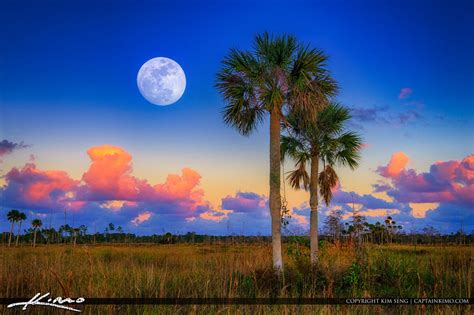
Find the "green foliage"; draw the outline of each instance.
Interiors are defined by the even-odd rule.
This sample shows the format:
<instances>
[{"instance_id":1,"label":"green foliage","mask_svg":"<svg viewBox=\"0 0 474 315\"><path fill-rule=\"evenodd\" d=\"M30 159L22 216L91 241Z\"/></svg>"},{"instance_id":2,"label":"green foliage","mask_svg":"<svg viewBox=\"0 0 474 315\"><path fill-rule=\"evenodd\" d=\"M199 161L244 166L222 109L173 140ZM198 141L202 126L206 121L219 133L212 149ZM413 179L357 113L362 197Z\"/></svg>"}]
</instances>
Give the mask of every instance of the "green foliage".
<instances>
[{"instance_id":1,"label":"green foliage","mask_svg":"<svg viewBox=\"0 0 474 315\"><path fill-rule=\"evenodd\" d=\"M31 223L32 227L36 228L40 228L42 225L43 224L41 220L39 219L33 219Z\"/></svg>"},{"instance_id":2,"label":"green foliage","mask_svg":"<svg viewBox=\"0 0 474 315\"><path fill-rule=\"evenodd\" d=\"M352 169L357 168L360 158L360 151L362 143L362 139L360 135L354 132L346 130L348 122L351 117L348 109L336 103L329 103L329 105L323 108L314 119L310 119L299 111L289 113L286 118L288 125L284 124L288 135L281 135L281 149L282 161L287 156L295 162L295 169L289 172L287 179L294 189L309 188L310 177L307 171L307 167L313 159L317 159L318 163L322 161L324 166L318 177L320 193L327 205L332 198L332 189L338 184L338 177L335 169L335 165L346 166Z\"/></svg>"},{"instance_id":3,"label":"green foliage","mask_svg":"<svg viewBox=\"0 0 474 315\"><path fill-rule=\"evenodd\" d=\"M292 258L295 259L297 259L306 254L304 254L302 246L296 243L291 243L287 245L287 255Z\"/></svg>"},{"instance_id":4,"label":"green foliage","mask_svg":"<svg viewBox=\"0 0 474 315\"><path fill-rule=\"evenodd\" d=\"M344 285L346 285L350 287L359 287L362 285L361 268L362 267L355 263L353 263L347 271L343 278Z\"/></svg>"},{"instance_id":5,"label":"green foliage","mask_svg":"<svg viewBox=\"0 0 474 315\"><path fill-rule=\"evenodd\" d=\"M318 245L319 250L323 251L325 249L327 242L328 241L323 240L319 240Z\"/></svg>"},{"instance_id":6,"label":"green foliage","mask_svg":"<svg viewBox=\"0 0 474 315\"><path fill-rule=\"evenodd\" d=\"M17 222L19 217L20 217L20 211L15 209L11 209L7 214L7 217L10 222Z\"/></svg>"},{"instance_id":7,"label":"green foliage","mask_svg":"<svg viewBox=\"0 0 474 315\"><path fill-rule=\"evenodd\" d=\"M246 275L245 277L244 275L240 283L239 290L242 296L245 297L252 298L256 297L256 285L254 277L250 275Z\"/></svg>"},{"instance_id":8,"label":"green foliage","mask_svg":"<svg viewBox=\"0 0 474 315\"><path fill-rule=\"evenodd\" d=\"M291 35L274 36L266 33L255 36L253 51L246 51L232 48L222 62L221 68L216 76L216 87L222 96L226 104L223 111L223 116L225 123L235 128L243 135L248 135L254 131L258 125L262 123L265 116L268 112L276 111L282 114L284 107L297 111L303 111L310 115L315 116L317 110L321 108L326 101L325 96L335 95L337 88L337 84L330 76L326 66L327 56L321 51L301 44Z\"/></svg>"}]
</instances>

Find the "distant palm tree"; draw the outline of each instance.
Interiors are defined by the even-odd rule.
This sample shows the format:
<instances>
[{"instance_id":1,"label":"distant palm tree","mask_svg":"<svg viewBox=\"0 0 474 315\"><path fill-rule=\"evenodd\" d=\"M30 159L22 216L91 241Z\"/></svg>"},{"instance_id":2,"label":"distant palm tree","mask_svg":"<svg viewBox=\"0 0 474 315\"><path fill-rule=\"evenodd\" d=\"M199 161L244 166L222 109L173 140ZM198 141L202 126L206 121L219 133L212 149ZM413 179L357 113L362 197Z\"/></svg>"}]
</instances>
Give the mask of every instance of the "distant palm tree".
<instances>
[{"instance_id":1,"label":"distant palm tree","mask_svg":"<svg viewBox=\"0 0 474 315\"><path fill-rule=\"evenodd\" d=\"M241 134L246 136L252 133L264 120L266 114L270 114L270 173L269 179L270 188L269 197L272 225L273 267L279 276L283 269L281 246L281 206L280 183L280 123L285 120L283 113L288 110L292 110L296 112L305 112L307 116L315 116L317 111L325 101L327 95L336 94L337 84L331 79L325 66L327 58L322 51L299 44L294 36L272 36L267 33L263 33L255 38L253 51L243 51L236 49L232 49L222 62L222 67L218 73L216 86L226 102L223 113L225 123L237 129Z\"/></svg>"},{"instance_id":2,"label":"distant palm tree","mask_svg":"<svg viewBox=\"0 0 474 315\"><path fill-rule=\"evenodd\" d=\"M25 213L21 212L21 214L20 212L17 218L18 223L19 221L18 231L16 239L16 243L15 246L18 246L19 242L20 235L21 233L21 229L22 221L26 220L26 218L27 218Z\"/></svg>"},{"instance_id":3,"label":"distant palm tree","mask_svg":"<svg viewBox=\"0 0 474 315\"><path fill-rule=\"evenodd\" d=\"M294 160L296 169L290 172L287 178L293 188L298 189L303 188L310 191L310 234L311 262L314 266L318 261L318 188L327 206L332 198L332 189L337 185L338 177L334 169L335 164L347 165L352 169L358 166L359 153L362 142L361 138L357 133L344 131L344 126L351 117L349 110L335 103L332 103L318 114L317 118L311 121L301 119L301 116L290 113L287 118L288 122L291 127L287 129L289 135L281 137L282 159L287 156ZM323 170L319 172L319 161L323 162ZM310 167L310 176L307 172L308 163Z\"/></svg>"},{"instance_id":4,"label":"distant palm tree","mask_svg":"<svg viewBox=\"0 0 474 315\"><path fill-rule=\"evenodd\" d=\"M17 222L20 215L20 213L18 210L14 209L13 209L7 213L8 222L9 220L11 223L11 229L10 229L8 245L10 247L12 239L14 224L16 222Z\"/></svg>"},{"instance_id":5,"label":"distant palm tree","mask_svg":"<svg viewBox=\"0 0 474 315\"><path fill-rule=\"evenodd\" d=\"M33 243L33 247L36 247L36 241L37 231L42 225L42 221L39 219L34 219L31 224L34 230L34 236Z\"/></svg>"},{"instance_id":6,"label":"distant palm tree","mask_svg":"<svg viewBox=\"0 0 474 315\"><path fill-rule=\"evenodd\" d=\"M167 243L171 243L173 236L170 232L167 232L164 236L166 240Z\"/></svg>"}]
</instances>

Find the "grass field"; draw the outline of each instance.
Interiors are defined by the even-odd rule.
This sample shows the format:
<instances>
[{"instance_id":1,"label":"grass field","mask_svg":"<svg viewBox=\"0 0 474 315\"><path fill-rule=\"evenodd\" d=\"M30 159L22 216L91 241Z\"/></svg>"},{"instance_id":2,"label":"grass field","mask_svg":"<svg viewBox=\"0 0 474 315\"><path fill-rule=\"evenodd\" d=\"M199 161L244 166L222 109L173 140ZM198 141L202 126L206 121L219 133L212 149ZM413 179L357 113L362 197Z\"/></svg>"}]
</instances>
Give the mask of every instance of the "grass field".
<instances>
[{"instance_id":1,"label":"grass field","mask_svg":"<svg viewBox=\"0 0 474 315\"><path fill-rule=\"evenodd\" d=\"M265 244L238 245L187 245L166 245L52 246L9 248L0 248L0 297L31 297L37 292L51 292L53 296L88 297L345 297L427 297L462 298L471 297L474 284L473 270L474 247L464 246L427 247L393 246L369 246L365 265L356 264L355 254L351 248L340 248L328 243L322 247L320 266L315 272L309 266L308 249L301 245L291 244L285 247L285 277L283 282L277 282L271 270L271 247ZM84 311L88 314L139 314L214 313L225 314L272 313L277 314L310 313L348 313L369 314L377 313L448 314L473 313L469 306L271 306L85 306ZM48 308L34 307L28 313L46 314L54 311ZM2 312L9 314L14 312L3 307Z\"/></svg>"}]
</instances>

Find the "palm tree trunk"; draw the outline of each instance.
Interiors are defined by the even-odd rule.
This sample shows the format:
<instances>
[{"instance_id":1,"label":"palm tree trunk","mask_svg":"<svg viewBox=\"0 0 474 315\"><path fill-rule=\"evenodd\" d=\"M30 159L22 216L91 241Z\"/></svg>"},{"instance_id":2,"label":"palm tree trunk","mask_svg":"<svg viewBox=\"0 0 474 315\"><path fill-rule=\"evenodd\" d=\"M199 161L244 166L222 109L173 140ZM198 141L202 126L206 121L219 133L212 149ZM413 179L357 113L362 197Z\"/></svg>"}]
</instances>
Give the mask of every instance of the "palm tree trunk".
<instances>
[{"instance_id":1,"label":"palm tree trunk","mask_svg":"<svg viewBox=\"0 0 474 315\"><path fill-rule=\"evenodd\" d=\"M280 136L280 115L278 109L274 109L270 115L270 188L269 197L272 227L272 240L273 262L273 266L275 271L278 276L282 273L283 269L281 234L281 207L280 184Z\"/></svg>"},{"instance_id":2,"label":"palm tree trunk","mask_svg":"<svg viewBox=\"0 0 474 315\"><path fill-rule=\"evenodd\" d=\"M319 163L319 153L312 154L311 163L310 187L309 185L310 194L310 249L311 263L314 267L318 262L318 185Z\"/></svg>"},{"instance_id":3,"label":"palm tree trunk","mask_svg":"<svg viewBox=\"0 0 474 315\"><path fill-rule=\"evenodd\" d=\"M21 230L21 225L22 221L19 222L18 233L16 238L16 242L15 246L17 247L19 243L19 239Z\"/></svg>"},{"instance_id":4,"label":"palm tree trunk","mask_svg":"<svg viewBox=\"0 0 474 315\"><path fill-rule=\"evenodd\" d=\"M10 248L12 239L14 224L14 223L12 220L11 227L9 237L8 245Z\"/></svg>"},{"instance_id":5,"label":"palm tree trunk","mask_svg":"<svg viewBox=\"0 0 474 315\"><path fill-rule=\"evenodd\" d=\"M35 227L34 232L33 247L36 247L36 240L37 230Z\"/></svg>"}]
</instances>

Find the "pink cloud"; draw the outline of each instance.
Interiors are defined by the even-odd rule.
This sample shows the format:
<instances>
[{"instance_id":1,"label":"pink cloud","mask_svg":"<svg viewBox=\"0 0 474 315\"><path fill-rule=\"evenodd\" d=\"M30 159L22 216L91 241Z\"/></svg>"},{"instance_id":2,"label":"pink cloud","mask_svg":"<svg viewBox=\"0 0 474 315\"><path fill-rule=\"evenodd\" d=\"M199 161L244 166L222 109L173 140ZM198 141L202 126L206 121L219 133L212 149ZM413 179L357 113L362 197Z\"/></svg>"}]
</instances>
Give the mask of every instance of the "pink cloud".
<instances>
[{"instance_id":1,"label":"pink cloud","mask_svg":"<svg viewBox=\"0 0 474 315\"><path fill-rule=\"evenodd\" d=\"M433 203L446 202L470 205L474 204L474 155L470 155L460 161L440 161L431 165L429 172L419 173L413 169L404 169L409 158L404 155L394 154L389 164L385 167L378 167L379 174L391 180L392 184L392 188L387 190L387 194L400 202L423 203Z\"/></svg>"},{"instance_id":2,"label":"pink cloud","mask_svg":"<svg viewBox=\"0 0 474 315\"><path fill-rule=\"evenodd\" d=\"M134 219L130 221L133 225L137 226L146 221L150 219L152 215L153 214L149 211L146 211L139 214Z\"/></svg>"},{"instance_id":3,"label":"pink cloud","mask_svg":"<svg viewBox=\"0 0 474 315\"><path fill-rule=\"evenodd\" d=\"M186 216L192 215L199 206L204 206L206 203L204 199L204 191L198 188L201 177L199 173L189 168L183 168L181 174L172 174L168 175L165 182L156 184L153 186L145 180L139 179L132 175L132 156L127 152L119 147L107 145L90 148L87 152L92 161L88 171L83 176L83 180L86 184L81 190L81 197L86 200L99 201L115 200L139 202L146 202L151 204L164 203L173 203L177 207L176 212Z\"/></svg>"},{"instance_id":4,"label":"pink cloud","mask_svg":"<svg viewBox=\"0 0 474 315\"><path fill-rule=\"evenodd\" d=\"M199 217L202 219L210 221L219 222L223 220L224 219L228 218L228 214L233 212L229 210L218 210L216 211L211 209L202 213L201 213Z\"/></svg>"},{"instance_id":5,"label":"pink cloud","mask_svg":"<svg viewBox=\"0 0 474 315\"><path fill-rule=\"evenodd\" d=\"M87 152L91 160L91 164L88 170L83 174L82 179L86 185L87 191L87 195L86 199L99 200L136 200L141 188L146 187L146 182L139 180L131 175L132 169L131 165L132 157L126 151L119 147L108 145L104 145L90 148Z\"/></svg>"},{"instance_id":6,"label":"pink cloud","mask_svg":"<svg viewBox=\"0 0 474 315\"><path fill-rule=\"evenodd\" d=\"M387 166L378 168L378 171L382 176L387 177L394 177L398 176L408 163L409 159L403 152L398 152L393 154L390 161Z\"/></svg>"},{"instance_id":7,"label":"pink cloud","mask_svg":"<svg viewBox=\"0 0 474 315\"><path fill-rule=\"evenodd\" d=\"M65 171L43 171L38 169L31 162L21 169L13 169L6 175L6 186L0 191L2 203L6 205L61 209L66 208L74 210L78 210L84 207L90 207L94 203L101 209L119 212L124 208L140 211L145 207L149 211L186 218L198 216L202 212L212 208L204 198L204 191L199 187L201 177L198 172L189 168L183 168L180 174L172 174L168 175L165 182L152 185L147 182L132 175L132 156L122 148L110 145L103 145L90 148L87 152L91 160L89 168L82 176L82 181L72 180Z\"/></svg>"},{"instance_id":8,"label":"pink cloud","mask_svg":"<svg viewBox=\"0 0 474 315\"><path fill-rule=\"evenodd\" d=\"M26 207L48 208L63 207L65 201L72 201L71 199L74 195L75 188L77 187L78 181L71 179L67 173L63 171L54 170L44 171L36 168L36 164L28 163L22 169L13 168L6 174L5 179L8 184L4 187L1 195L3 200L9 200L19 205Z\"/></svg>"},{"instance_id":9,"label":"pink cloud","mask_svg":"<svg viewBox=\"0 0 474 315\"><path fill-rule=\"evenodd\" d=\"M259 212L268 210L267 203L268 201L266 197L252 192L237 192L234 197L229 195L222 199L222 208L227 210L231 210L237 213L242 213L258 211Z\"/></svg>"},{"instance_id":10,"label":"pink cloud","mask_svg":"<svg viewBox=\"0 0 474 315\"><path fill-rule=\"evenodd\" d=\"M298 224L302 226L308 226L309 222L309 220L306 216L299 214L294 210L296 209L292 209L290 212L291 218Z\"/></svg>"},{"instance_id":11,"label":"pink cloud","mask_svg":"<svg viewBox=\"0 0 474 315\"><path fill-rule=\"evenodd\" d=\"M200 182L201 177L199 173L189 168L183 168L182 171L181 176L176 174L168 175L165 183L161 184L156 184L153 188L153 192L156 198L161 199L176 199L189 198L199 203L202 205L204 203L201 203L204 192L202 189L196 189Z\"/></svg>"},{"instance_id":12,"label":"pink cloud","mask_svg":"<svg viewBox=\"0 0 474 315\"><path fill-rule=\"evenodd\" d=\"M398 97L400 98L398 99L405 99L407 98L412 94L413 90L411 88L407 87L401 89Z\"/></svg>"},{"instance_id":13,"label":"pink cloud","mask_svg":"<svg viewBox=\"0 0 474 315\"><path fill-rule=\"evenodd\" d=\"M120 200L112 200L108 201L105 201L100 204L101 208L104 208L109 209L113 211L119 211L122 207L127 206L133 207L137 206L137 202Z\"/></svg>"}]
</instances>

